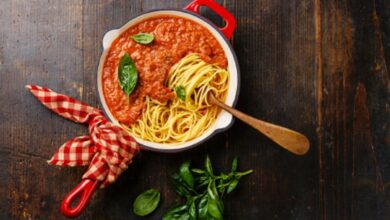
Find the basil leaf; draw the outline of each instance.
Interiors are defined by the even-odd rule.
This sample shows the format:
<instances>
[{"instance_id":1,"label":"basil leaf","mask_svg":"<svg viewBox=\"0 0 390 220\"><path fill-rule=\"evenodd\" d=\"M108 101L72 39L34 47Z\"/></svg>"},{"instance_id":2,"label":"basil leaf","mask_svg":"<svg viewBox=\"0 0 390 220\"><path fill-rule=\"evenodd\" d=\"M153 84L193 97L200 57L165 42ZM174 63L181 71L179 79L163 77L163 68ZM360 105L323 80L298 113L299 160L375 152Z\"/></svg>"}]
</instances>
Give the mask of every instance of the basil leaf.
<instances>
[{"instance_id":1,"label":"basil leaf","mask_svg":"<svg viewBox=\"0 0 390 220\"><path fill-rule=\"evenodd\" d=\"M232 172L233 172L237 171L238 165L238 159L239 158L235 157L232 163L231 173Z\"/></svg>"},{"instance_id":2,"label":"basil leaf","mask_svg":"<svg viewBox=\"0 0 390 220\"><path fill-rule=\"evenodd\" d=\"M186 92L184 86L180 85L179 85L175 87L175 91L176 95L180 100L185 101L186 96Z\"/></svg>"},{"instance_id":3,"label":"basil leaf","mask_svg":"<svg viewBox=\"0 0 390 220\"><path fill-rule=\"evenodd\" d=\"M209 200L208 198L207 208L207 212L214 218L218 220L222 220L223 218L222 211L219 206L220 206L216 200L210 198Z\"/></svg>"},{"instance_id":4,"label":"basil leaf","mask_svg":"<svg viewBox=\"0 0 390 220\"><path fill-rule=\"evenodd\" d=\"M138 79L138 72L135 65L134 61L131 58L128 53L125 53L121 58L119 63L118 72L119 83L122 90L125 92L126 96L130 96L130 95L134 90L136 86Z\"/></svg>"},{"instance_id":5,"label":"basil leaf","mask_svg":"<svg viewBox=\"0 0 390 220\"><path fill-rule=\"evenodd\" d=\"M190 198L187 202L188 208L189 220L197 220L197 213L195 201L196 199L197 198L194 197Z\"/></svg>"},{"instance_id":6,"label":"basil leaf","mask_svg":"<svg viewBox=\"0 0 390 220\"><path fill-rule=\"evenodd\" d=\"M208 209L207 203L208 205L208 198L207 193L206 195L202 197L198 204L198 216L200 220L204 220L209 219L208 212L207 207Z\"/></svg>"},{"instance_id":7,"label":"basil leaf","mask_svg":"<svg viewBox=\"0 0 390 220\"><path fill-rule=\"evenodd\" d=\"M209 156L207 156L206 159L205 163L205 167L208 173L212 176L213 174L213 170L211 162Z\"/></svg>"},{"instance_id":8,"label":"basil leaf","mask_svg":"<svg viewBox=\"0 0 390 220\"><path fill-rule=\"evenodd\" d=\"M190 170L193 171L191 172L198 174L203 174L206 172L204 170L196 168Z\"/></svg>"},{"instance_id":9,"label":"basil leaf","mask_svg":"<svg viewBox=\"0 0 390 220\"><path fill-rule=\"evenodd\" d=\"M217 200L215 199L219 199L219 196L218 192L216 188L215 182L213 179L209 184L207 190L209 198Z\"/></svg>"},{"instance_id":10,"label":"basil leaf","mask_svg":"<svg viewBox=\"0 0 390 220\"><path fill-rule=\"evenodd\" d=\"M180 168L180 173L179 173L181 178L183 179L186 184L192 188L194 187L194 180L192 175L189 169L190 164L189 160L188 162L183 163Z\"/></svg>"},{"instance_id":11,"label":"basil leaf","mask_svg":"<svg viewBox=\"0 0 390 220\"><path fill-rule=\"evenodd\" d=\"M165 213L162 219L165 220L180 220L189 219L190 215L187 213L188 205L186 204L182 205L180 205L173 208L167 211L167 213Z\"/></svg>"},{"instance_id":12,"label":"basil leaf","mask_svg":"<svg viewBox=\"0 0 390 220\"><path fill-rule=\"evenodd\" d=\"M183 180L179 174L173 174L171 177L171 185L172 185L174 189L177 194L184 197L188 197L192 195L193 192L194 194L194 190L186 184L184 180Z\"/></svg>"},{"instance_id":13,"label":"basil leaf","mask_svg":"<svg viewBox=\"0 0 390 220\"><path fill-rule=\"evenodd\" d=\"M145 216L149 214L154 211L157 207L159 203L160 199L160 194L157 190L152 188L140 194L136 199L133 204L133 211L136 215L141 216Z\"/></svg>"},{"instance_id":14,"label":"basil leaf","mask_svg":"<svg viewBox=\"0 0 390 220\"><path fill-rule=\"evenodd\" d=\"M227 194L231 193L237 186L239 181L236 179L233 180L233 182L232 180L228 186L227 190Z\"/></svg>"},{"instance_id":15,"label":"basil leaf","mask_svg":"<svg viewBox=\"0 0 390 220\"><path fill-rule=\"evenodd\" d=\"M154 35L149 33L139 33L137 34L132 36L131 38L136 42L140 44L144 44L146 45L152 43L154 40Z\"/></svg>"}]
</instances>

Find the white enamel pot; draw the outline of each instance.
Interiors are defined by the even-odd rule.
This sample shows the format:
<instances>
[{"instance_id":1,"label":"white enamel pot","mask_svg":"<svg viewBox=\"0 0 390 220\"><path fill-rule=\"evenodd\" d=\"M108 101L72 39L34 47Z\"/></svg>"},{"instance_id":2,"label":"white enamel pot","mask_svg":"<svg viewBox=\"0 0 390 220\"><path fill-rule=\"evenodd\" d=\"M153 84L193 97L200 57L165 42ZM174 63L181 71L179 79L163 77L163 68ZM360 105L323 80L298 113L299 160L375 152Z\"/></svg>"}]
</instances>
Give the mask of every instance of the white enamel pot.
<instances>
[{"instance_id":1,"label":"white enamel pot","mask_svg":"<svg viewBox=\"0 0 390 220\"><path fill-rule=\"evenodd\" d=\"M117 38L124 32L132 26L144 20L154 17L167 15L180 17L191 20L203 26L216 38L223 49L227 58L228 64L228 70L230 74L230 84L225 104L231 106L235 106L239 94L240 76L238 62L234 51L229 41L234 31L236 24L235 18L225 9L212 0L195 0L182 10L178 9L164 9L149 11L136 16L119 29L108 31L103 38L103 52L100 59L97 76L98 94L103 110L109 120L115 124L120 125L116 118L113 115L108 107L104 97L102 85L102 78L103 66L107 55L113 41ZM171 153L182 151L192 148L204 142L217 133L227 129L233 124L233 116L222 110L218 116L215 123L204 133L200 136L187 142L178 144L166 144L156 143L140 139L135 137L136 141L140 144L143 149L153 151ZM217 27L210 21L199 14L199 10L200 6L205 6L214 11L222 17L226 23L225 27L221 28Z\"/></svg>"}]
</instances>

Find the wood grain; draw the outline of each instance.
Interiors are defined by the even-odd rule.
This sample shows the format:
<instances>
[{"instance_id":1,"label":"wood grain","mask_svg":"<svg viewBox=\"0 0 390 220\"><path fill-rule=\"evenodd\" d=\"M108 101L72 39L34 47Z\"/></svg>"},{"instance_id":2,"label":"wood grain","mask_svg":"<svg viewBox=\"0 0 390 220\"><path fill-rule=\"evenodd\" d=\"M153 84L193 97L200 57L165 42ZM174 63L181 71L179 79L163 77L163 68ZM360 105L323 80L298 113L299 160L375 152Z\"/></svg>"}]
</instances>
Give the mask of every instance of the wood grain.
<instances>
[{"instance_id":1,"label":"wood grain","mask_svg":"<svg viewBox=\"0 0 390 220\"><path fill-rule=\"evenodd\" d=\"M388 108L389 102L389 82L383 42L390 40L382 33L389 28L388 11L389 4L380 1L329 1L316 1L318 18L316 25L318 32L319 47L316 54L318 67L316 75L320 78L317 83L319 126L318 134L320 146L320 211L322 219L389 219L388 195L384 195L383 185L389 177L384 170L388 163L384 159L389 156L389 142L385 142L389 136L389 130L388 125L390 117ZM372 190L362 185L371 183ZM378 7L380 11L382 18L378 14ZM381 4L382 8L376 5Z\"/></svg>"},{"instance_id":2,"label":"wood grain","mask_svg":"<svg viewBox=\"0 0 390 220\"><path fill-rule=\"evenodd\" d=\"M254 169L254 173L242 181L236 192L225 200L226 219L390 219L390 213L390 159L390 85L389 78L390 46L390 2L386 0L217 0L237 17L237 28L232 43L239 59L241 74L241 88L237 109L259 118L297 130L308 136L312 147L305 157L297 157L277 147L274 143L237 120L228 131L221 133L195 149L179 154L142 153L116 183L95 195L89 207L79 219L138 219L131 211L132 203L137 194L151 187L159 188L162 195L162 203L155 213L143 219L159 219L168 208L181 201L170 188L168 178L184 160L191 159L195 165L201 166L206 155L209 154L218 170L228 167L235 156L239 156L241 169ZM100 106L96 94L96 71L102 49L101 42L105 32L121 26L134 16L148 10L162 8L182 8L191 1L127 0L35 0L31 1L1 0L0 6L0 219L63 219L58 210L61 200L80 180L85 168L59 168L47 165L46 161L60 145L69 139L87 133L86 127L71 122L57 116L40 105L23 87L28 83L42 85L74 97L95 106ZM203 8L201 12L221 26L222 21L208 9Z\"/></svg>"}]
</instances>

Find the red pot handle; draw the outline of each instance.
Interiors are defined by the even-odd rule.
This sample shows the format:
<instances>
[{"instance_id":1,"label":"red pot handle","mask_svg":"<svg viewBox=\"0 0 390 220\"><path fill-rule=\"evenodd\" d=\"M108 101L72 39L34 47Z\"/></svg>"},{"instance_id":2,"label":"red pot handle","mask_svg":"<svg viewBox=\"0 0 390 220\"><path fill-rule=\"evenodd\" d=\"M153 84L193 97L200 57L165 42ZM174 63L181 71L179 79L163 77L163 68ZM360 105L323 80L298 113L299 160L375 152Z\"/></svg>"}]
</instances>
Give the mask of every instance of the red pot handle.
<instances>
[{"instance_id":1,"label":"red pot handle","mask_svg":"<svg viewBox=\"0 0 390 220\"><path fill-rule=\"evenodd\" d=\"M97 188L100 184L100 182L95 180L87 179L83 179L85 180L82 180L80 184L79 184L66 196L62 202L61 207L61 213L65 216L69 218L74 218L80 215L86 207L89 202L91 197ZM72 203L78 198L80 198L79 202L72 209Z\"/></svg>"},{"instance_id":2,"label":"red pot handle","mask_svg":"<svg viewBox=\"0 0 390 220\"><path fill-rule=\"evenodd\" d=\"M226 39L230 39L236 27L236 21L233 15L223 7L214 1L212 0L194 0L188 5L187 5L184 9L200 14L199 13L200 6L206 6L211 9L216 13L223 18L226 24L223 28L219 28L223 34L228 38Z\"/></svg>"}]
</instances>

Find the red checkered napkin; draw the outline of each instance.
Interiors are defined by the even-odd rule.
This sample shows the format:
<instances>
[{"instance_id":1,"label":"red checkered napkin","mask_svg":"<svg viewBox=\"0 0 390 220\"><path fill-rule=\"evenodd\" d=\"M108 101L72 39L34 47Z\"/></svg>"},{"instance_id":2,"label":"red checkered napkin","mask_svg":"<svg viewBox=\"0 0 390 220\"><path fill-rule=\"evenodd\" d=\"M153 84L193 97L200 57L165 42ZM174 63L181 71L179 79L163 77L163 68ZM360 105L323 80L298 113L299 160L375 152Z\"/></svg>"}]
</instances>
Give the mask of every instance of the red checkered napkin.
<instances>
[{"instance_id":1,"label":"red checkered napkin","mask_svg":"<svg viewBox=\"0 0 390 220\"><path fill-rule=\"evenodd\" d=\"M60 115L70 120L80 123L88 123L90 136L82 136L71 139L62 145L48 162L49 164L63 166L78 166L89 165L88 169L82 178L93 179L102 182L101 187L102 188L114 182L123 171L127 169L133 158L139 151L139 146L131 136L122 128L106 120L106 119L101 111L72 98L55 92L49 89L34 85L27 85L26 87L43 105Z\"/></svg>"}]
</instances>

